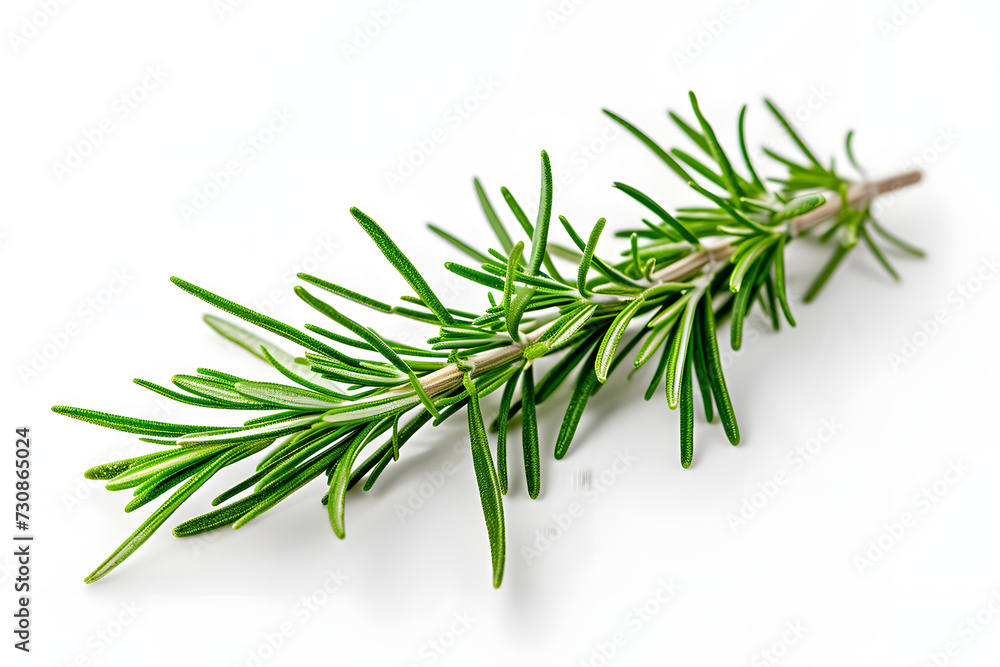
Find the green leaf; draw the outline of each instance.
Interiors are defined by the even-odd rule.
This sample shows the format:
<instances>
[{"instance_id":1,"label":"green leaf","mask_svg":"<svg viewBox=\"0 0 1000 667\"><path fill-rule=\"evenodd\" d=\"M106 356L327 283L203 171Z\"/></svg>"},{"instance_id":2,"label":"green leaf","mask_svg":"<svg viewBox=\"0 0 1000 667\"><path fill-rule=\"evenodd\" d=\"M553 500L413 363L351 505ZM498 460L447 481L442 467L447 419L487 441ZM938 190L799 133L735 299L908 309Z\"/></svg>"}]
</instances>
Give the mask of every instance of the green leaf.
<instances>
[{"instance_id":1,"label":"green leaf","mask_svg":"<svg viewBox=\"0 0 1000 667\"><path fill-rule=\"evenodd\" d=\"M167 451L160 451L132 458L109 462L92 467L84 472L84 477L89 480L109 480L133 468L155 460L173 455L175 450L169 450Z\"/></svg>"},{"instance_id":2,"label":"green leaf","mask_svg":"<svg viewBox=\"0 0 1000 667\"><path fill-rule=\"evenodd\" d=\"M511 193L506 187L502 187L501 191L508 205L525 232L529 238L534 238L534 228L521 207ZM543 254L543 264L547 272L552 278L561 283L565 282L554 264L546 246L546 250Z\"/></svg>"},{"instance_id":3,"label":"green leaf","mask_svg":"<svg viewBox=\"0 0 1000 667\"><path fill-rule=\"evenodd\" d=\"M698 192L708 198L715 203L721 208L735 221L743 224L750 228L763 233L771 233L771 230L759 223L737 209L728 202L694 182L690 182L689 185Z\"/></svg>"},{"instance_id":4,"label":"green leaf","mask_svg":"<svg viewBox=\"0 0 1000 667\"><path fill-rule=\"evenodd\" d=\"M518 269L514 276L513 281L519 284L525 284L539 287L548 292L558 292L563 293L572 291L572 287L563 283L557 282L549 279L541 275L532 276ZM484 271L500 276L506 277L507 272L506 267L488 264L482 265Z\"/></svg>"},{"instance_id":5,"label":"green leaf","mask_svg":"<svg viewBox=\"0 0 1000 667\"><path fill-rule=\"evenodd\" d=\"M282 375L306 388L326 396L332 400L343 400L349 397L338 391L334 391L330 387L338 387L334 383L324 380L316 373L311 370L307 365L296 362L286 365L273 356L268 349L262 347L263 355Z\"/></svg>"},{"instance_id":6,"label":"green leaf","mask_svg":"<svg viewBox=\"0 0 1000 667\"><path fill-rule=\"evenodd\" d=\"M506 450L507 434L507 424L513 395L523 367L518 367L506 383L501 399L497 421L498 440L497 445L497 462L499 483L502 494L506 494L508 489L507 454Z\"/></svg>"},{"instance_id":7,"label":"green leaf","mask_svg":"<svg viewBox=\"0 0 1000 667\"><path fill-rule=\"evenodd\" d=\"M84 579L85 583L92 583L104 577L137 550L178 507L219 470L240 454L242 450L237 449L218 457L212 466L207 467L191 478L162 505L96 569Z\"/></svg>"},{"instance_id":8,"label":"green leaf","mask_svg":"<svg viewBox=\"0 0 1000 667\"><path fill-rule=\"evenodd\" d=\"M296 417L281 422L277 424L267 424L250 428L228 429L220 431L195 432L177 437L176 444L184 446L232 443L260 440L265 437L275 438L309 428L314 423L320 418L315 414L307 414L306 416Z\"/></svg>"},{"instance_id":9,"label":"green leaf","mask_svg":"<svg viewBox=\"0 0 1000 667\"><path fill-rule=\"evenodd\" d=\"M724 183L734 199L738 199L745 194L740 186L738 178L712 128L700 110L697 99L692 90L689 94L692 107L702 128L702 132L708 142L712 155L720 167Z\"/></svg>"},{"instance_id":10,"label":"green leaf","mask_svg":"<svg viewBox=\"0 0 1000 667\"><path fill-rule=\"evenodd\" d=\"M620 271L609 265L595 255L594 254L591 259L592 264L595 269L609 280L618 284L626 285L634 287L639 287L639 285ZM559 216L560 221L573 241L578 247L581 252L581 254L578 260L582 260L582 253L585 249L586 245L564 216Z\"/></svg>"},{"instance_id":11,"label":"green leaf","mask_svg":"<svg viewBox=\"0 0 1000 667\"><path fill-rule=\"evenodd\" d=\"M490 225L500 242L505 253L509 254L513 247L513 243L510 237L496 213L478 179L474 179L474 184L481 207Z\"/></svg>"},{"instance_id":12,"label":"green leaf","mask_svg":"<svg viewBox=\"0 0 1000 667\"><path fill-rule=\"evenodd\" d=\"M172 282L191 294L224 311L299 344L308 349L336 358L346 357L322 342L296 329L274 319L239 305L176 277L171 277ZM254 338L252 342L248 341L246 345L248 350L250 344L257 343L256 348L251 352L260 357L260 345L267 342ZM210 325L219 330L213 322L206 320Z\"/></svg>"},{"instance_id":13,"label":"green leaf","mask_svg":"<svg viewBox=\"0 0 1000 667\"><path fill-rule=\"evenodd\" d=\"M599 382L595 366L597 358L598 350L596 349L583 367L579 375L565 413L556 442L554 454L556 459L562 459L568 451L588 402Z\"/></svg>"},{"instance_id":14,"label":"green leaf","mask_svg":"<svg viewBox=\"0 0 1000 667\"><path fill-rule=\"evenodd\" d=\"M598 303L587 303L586 304L571 310L554 322L543 338L526 348L521 355L528 360L546 355L565 344L587 323L598 308Z\"/></svg>"},{"instance_id":15,"label":"green leaf","mask_svg":"<svg viewBox=\"0 0 1000 667\"><path fill-rule=\"evenodd\" d=\"M539 441L535 400L535 389L532 364L528 363L524 370L522 388L522 443L524 458L525 471L529 496L533 499L538 497L540 490L540 464Z\"/></svg>"},{"instance_id":16,"label":"green leaf","mask_svg":"<svg viewBox=\"0 0 1000 667\"><path fill-rule=\"evenodd\" d=\"M803 298L804 303L810 303L817 295L832 275L837 267L850 251L853 246L838 245L833 254L807 290Z\"/></svg>"},{"instance_id":17,"label":"green leaf","mask_svg":"<svg viewBox=\"0 0 1000 667\"><path fill-rule=\"evenodd\" d=\"M664 377L667 364L669 357L669 352L672 345L672 340L663 350L661 354L655 370L646 391L644 395L644 400L649 401L655 393L659 385L659 383Z\"/></svg>"},{"instance_id":18,"label":"green leaf","mask_svg":"<svg viewBox=\"0 0 1000 667\"><path fill-rule=\"evenodd\" d=\"M205 377L182 375L175 375L170 379L174 384L181 388L194 394L214 400L254 409L274 409L265 402L253 399L239 393L231 382Z\"/></svg>"},{"instance_id":19,"label":"green leaf","mask_svg":"<svg viewBox=\"0 0 1000 667\"><path fill-rule=\"evenodd\" d=\"M545 257L548 231L551 218L553 191L553 184L550 160L546 152L542 150L541 155L542 163L540 200L532 242L532 248L528 265L528 274L533 275L537 274Z\"/></svg>"},{"instance_id":20,"label":"green leaf","mask_svg":"<svg viewBox=\"0 0 1000 667\"><path fill-rule=\"evenodd\" d=\"M718 174L706 165L684 151L675 148L670 151L682 161L693 169L698 173L715 185L725 190L728 190L727 185L723 177Z\"/></svg>"},{"instance_id":21,"label":"green leaf","mask_svg":"<svg viewBox=\"0 0 1000 667\"><path fill-rule=\"evenodd\" d=\"M891 233L880 225L874 218L869 215L868 220L875 232L894 245L906 252L915 256L923 258L927 255L924 251L904 241Z\"/></svg>"},{"instance_id":22,"label":"green leaf","mask_svg":"<svg viewBox=\"0 0 1000 667\"><path fill-rule=\"evenodd\" d=\"M847 133L845 144L846 153L849 161L862 177L864 177L866 172L859 164L855 158L852 145L854 135L854 131L852 130Z\"/></svg>"},{"instance_id":23,"label":"green leaf","mask_svg":"<svg viewBox=\"0 0 1000 667\"><path fill-rule=\"evenodd\" d=\"M713 395L714 394L720 417L728 438L733 445L737 445L740 440L739 430L724 378L717 338L711 295L707 292L700 305L701 317L700 323L703 329L700 338L705 344L705 359Z\"/></svg>"},{"instance_id":24,"label":"green leaf","mask_svg":"<svg viewBox=\"0 0 1000 667\"><path fill-rule=\"evenodd\" d=\"M709 142L702 133L694 128L681 117L673 111L668 111L668 115L681 130L707 155L712 156L711 148Z\"/></svg>"},{"instance_id":25,"label":"green leaf","mask_svg":"<svg viewBox=\"0 0 1000 667\"><path fill-rule=\"evenodd\" d=\"M770 100L765 99L765 103L775 117L807 158L816 166L821 168L823 167L806 145L784 116Z\"/></svg>"},{"instance_id":26,"label":"green leaf","mask_svg":"<svg viewBox=\"0 0 1000 667\"><path fill-rule=\"evenodd\" d=\"M116 491L134 487L164 471L174 469L179 469L217 453L222 446L175 449L161 456L158 456L138 465L134 465L108 481L105 487L111 491Z\"/></svg>"},{"instance_id":27,"label":"green leaf","mask_svg":"<svg viewBox=\"0 0 1000 667\"><path fill-rule=\"evenodd\" d=\"M172 424L120 416L91 410L66 406L53 406L52 411L58 414L112 429L141 435L154 436L161 436L171 438L189 433L221 429L225 427L197 426Z\"/></svg>"},{"instance_id":28,"label":"green leaf","mask_svg":"<svg viewBox=\"0 0 1000 667\"><path fill-rule=\"evenodd\" d=\"M471 447L474 467L490 543L493 574L493 586L498 589L502 581L505 557L505 535L503 505L496 471L490 453L488 441L484 425L475 381L466 373L463 377L463 383L469 395L468 417Z\"/></svg>"},{"instance_id":29,"label":"green leaf","mask_svg":"<svg viewBox=\"0 0 1000 667\"><path fill-rule=\"evenodd\" d=\"M410 261L377 223L358 209L352 207L351 212L354 218L380 249L386 258L404 278L414 291L441 322L448 324L455 324L454 318L441 302L427 283Z\"/></svg>"},{"instance_id":30,"label":"green leaf","mask_svg":"<svg viewBox=\"0 0 1000 667\"><path fill-rule=\"evenodd\" d=\"M685 181L691 180L690 176L683 169L664 149L630 123L624 119L607 109L603 109L604 113L624 127L655 153L662 160L678 175Z\"/></svg>"},{"instance_id":31,"label":"green leaf","mask_svg":"<svg viewBox=\"0 0 1000 667\"><path fill-rule=\"evenodd\" d=\"M694 423L694 417L691 355L688 354L683 369L683 375L680 399L680 457L682 467L687 468L692 464L694 443L693 437Z\"/></svg>"},{"instance_id":32,"label":"green leaf","mask_svg":"<svg viewBox=\"0 0 1000 667\"><path fill-rule=\"evenodd\" d=\"M744 162L751 177L754 183L761 191L766 192L767 189L759 177L752 163L745 138L745 119L747 108L745 104L741 110L738 122L738 131L739 141Z\"/></svg>"},{"instance_id":33,"label":"green leaf","mask_svg":"<svg viewBox=\"0 0 1000 667\"><path fill-rule=\"evenodd\" d=\"M235 386L237 391L250 398L280 405L292 409L323 410L341 403L339 400L333 400L327 395L307 390L276 383L260 382L238 382Z\"/></svg>"},{"instance_id":34,"label":"green leaf","mask_svg":"<svg viewBox=\"0 0 1000 667\"><path fill-rule=\"evenodd\" d=\"M139 379L134 379L133 382L154 392L179 402L209 408L222 409L258 410L262 408L259 404L248 402L238 403L205 398L194 395L184 394L145 380Z\"/></svg>"},{"instance_id":35,"label":"green leaf","mask_svg":"<svg viewBox=\"0 0 1000 667\"><path fill-rule=\"evenodd\" d=\"M402 393L397 390L391 390L370 400L359 400L327 411L322 418L325 422L346 424L366 422L380 416L398 411L404 411L420 403L419 397L413 392Z\"/></svg>"},{"instance_id":36,"label":"green leaf","mask_svg":"<svg viewBox=\"0 0 1000 667\"><path fill-rule=\"evenodd\" d=\"M389 453L391 460L392 442L388 442L384 444L353 472L348 486L349 490L382 459ZM418 414L399 430L397 447L400 448L431 419L431 415L425 410L421 409ZM374 481L370 479L365 485L368 489Z\"/></svg>"},{"instance_id":37,"label":"green leaf","mask_svg":"<svg viewBox=\"0 0 1000 667\"><path fill-rule=\"evenodd\" d=\"M615 182L614 187L618 188L643 205L658 216L665 222L678 232L684 239L696 246L700 245L699 239L684 225L671 215L657 203L640 191L623 183Z\"/></svg>"},{"instance_id":38,"label":"green leaf","mask_svg":"<svg viewBox=\"0 0 1000 667\"><path fill-rule=\"evenodd\" d=\"M492 263L493 259L468 245L444 230L432 224L428 223L428 227L435 233L457 248L465 253L480 263Z\"/></svg>"},{"instance_id":39,"label":"green leaf","mask_svg":"<svg viewBox=\"0 0 1000 667\"><path fill-rule=\"evenodd\" d=\"M535 295L537 288L522 285L517 288L513 299L509 308L506 312L505 318L507 330L511 337L516 342L521 342L521 335L519 330L519 326L523 316L529 305Z\"/></svg>"},{"instance_id":40,"label":"green leaf","mask_svg":"<svg viewBox=\"0 0 1000 667\"><path fill-rule=\"evenodd\" d=\"M592 229L586 245L583 250L583 256L579 264L577 278L577 288L581 295L585 297L589 294L586 285L587 279L598 241L606 221L603 217L597 221Z\"/></svg>"},{"instance_id":41,"label":"green leaf","mask_svg":"<svg viewBox=\"0 0 1000 667\"><path fill-rule=\"evenodd\" d=\"M629 302L615 318L604 337L598 349L597 362L595 366L598 380L603 383L607 379L612 360L618 345L632 318L637 313L644 303L644 298L640 297Z\"/></svg>"},{"instance_id":42,"label":"green leaf","mask_svg":"<svg viewBox=\"0 0 1000 667\"><path fill-rule=\"evenodd\" d=\"M393 366L408 377L411 385L423 404L434 417L440 416L430 398L422 386L419 379L413 371L386 342L373 331L361 325L347 317L325 302L314 297L300 286L295 286L296 294L314 308L367 342Z\"/></svg>"},{"instance_id":43,"label":"green leaf","mask_svg":"<svg viewBox=\"0 0 1000 667\"><path fill-rule=\"evenodd\" d=\"M242 347L254 355L264 359L260 351L262 346L273 347L265 340L249 332L242 328L213 315L207 314L202 318L210 327L222 336Z\"/></svg>"},{"instance_id":44,"label":"green leaf","mask_svg":"<svg viewBox=\"0 0 1000 667\"><path fill-rule=\"evenodd\" d=\"M778 299L783 312L788 322L792 327L796 326L795 320L791 313L787 297L785 282L784 253L784 247L788 237L783 236L778 242L775 257L775 285Z\"/></svg>"},{"instance_id":45,"label":"green leaf","mask_svg":"<svg viewBox=\"0 0 1000 667\"><path fill-rule=\"evenodd\" d=\"M860 233L864 241L878 261L894 280L899 281L900 277L899 275L882 252L875 243L865 227L861 225Z\"/></svg>"},{"instance_id":46,"label":"green leaf","mask_svg":"<svg viewBox=\"0 0 1000 667\"><path fill-rule=\"evenodd\" d=\"M340 286L325 280L315 277L305 273L298 273L297 277L306 282L310 283L339 296L356 302L382 312L391 313L394 308L390 305Z\"/></svg>"},{"instance_id":47,"label":"green leaf","mask_svg":"<svg viewBox=\"0 0 1000 667\"><path fill-rule=\"evenodd\" d=\"M729 281L730 290L736 293L740 291L744 282L744 278L755 265L756 260L764 254L772 245L776 244L783 235L768 235L757 238L752 238L741 244L745 249L743 253L734 254L733 259L735 266Z\"/></svg>"},{"instance_id":48,"label":"green leaf","mask_svg":"<svg viewBox=\"0 0 1000 667\"><path fill-rule=\"evenodd\" d=\"M345 513L346 493L354 462L362 449L370 440L371 434L377 427L388 419L387 417L379 421L373 421L359 431L336 466L329 488L327 504L329 519L334 532L342 540L345 536Z\"/></svg>"},{"instance_id":49,"label":"green leaf","mask_svg":"<svg viewBox=\"0 0 1000 667\"><path fill-rule=\"evenodd\" d=\"M710 381L705 358L705 348L702 339L702 327L696 322L692 332L692 348L693 366L703 401L703 406L707 422L712 423L714 416Z\"/></svg>"},{"instance_id":50,"label":"green leaf","mask_svg":"<svg viewBox=\"0 0 1000 667\"><path fill-rule=\"evenodd\" d=\"M770 220L771 224L776 224L805 214L813 210L826 203L826 199L823 195L816 193L812 193L791 200L785 204L783 208L775 213Z\"/></svg>"},{"instance_id":51,"label":"green leaf","mask_svg":"<svg viewBox=\"0 0 1000 667\"><path fill-rule=\"evenodd\" d=\"M446 262L444 265L447 270L461 277L493 289L500 290L504 290L504 280L498 277L458 264L451 262Z\"/></svg>"},{"instance_id":52,"label":"green leaf","mask_svg":"<svg viewBox=\"0 0 1000 667\"><path fill-rule=\"evenodd\" d=\"M501 304L502 310L509 324L510 321L510 306L515 288L514 279L517 272L519 259L522 255L523 247L523 242L519 241L510 251L508 260ZM519 339L516 328L512 329L508 323L508 332L515 341Z\"/></svg>"},{"instance_id":53,"label":"green leaf","mask_svg":"<svg viewBox=\"0 0 1000 667\"><path fill-rule=\"evenodd\" d=\"M736 294L733 306L731 334L731 345L734 350L740 350L744 320L759 290L760 282L770 266L770 252L767 256L761 255L759 260L748 259L744 264L750 266L742 286Z\"/></svg>"},{"instance_id":54,"label":"green leaf","mask_svg":"<svg viewBox=\"0 0 1000 667\"><path fill-rule=\"evenodd\" d=\"M667 339L674 327L679 316L679 311L672 317L663 321L654 327L648 338L644 341L637 354L634 363L635 368L639 368L647 362Z\"/></svg>"}]
</instances>

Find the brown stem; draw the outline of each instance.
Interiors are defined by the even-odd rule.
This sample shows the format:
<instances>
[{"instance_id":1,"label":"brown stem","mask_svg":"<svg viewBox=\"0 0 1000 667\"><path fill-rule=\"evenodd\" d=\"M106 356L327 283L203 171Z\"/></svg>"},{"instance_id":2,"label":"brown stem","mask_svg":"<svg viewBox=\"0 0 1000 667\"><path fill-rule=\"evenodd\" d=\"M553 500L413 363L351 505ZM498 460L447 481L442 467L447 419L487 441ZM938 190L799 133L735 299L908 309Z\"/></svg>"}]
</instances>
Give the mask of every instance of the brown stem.
<instances>
[{"instance_id":1,"label":"brown stem","mask_svg":"<svg viewBox=\"0 0 1000 667\"><path fill-rule=\"evenodd\" d=\"M735 251L735 247L728 241L718 245L693 252L653 273L651 277L653 282L661 283L680 280L700 270L708 264L727 260ZM875 181L857 183L848 190L847 199L849 206L854 207L865 204L878 196L919 182L923 176L919 170L913 170ZM526 345L519 343L512 343L507 346L475 354L468 359L467 364L475 375L518 358ZM460 385L463 372L456 364L452 363L421 378L421 383L431 397ZM841 208L840 197L834 197L815 209L790 220L789 224L793 233L797 234L838 214ZM547 327L543 326L525 336L528 344L539 339Z\"/></svg>"},{"instance_id":2,"label":"brown stem","mask_svg":"<svg viewBox=\"0 0 1000 667\"><path fill-rule=\"evenodd\" d=\"M694 252L675 262L653 273L652 278L654 282L669 282L679 280L699 270L707 264L726 260L734 253L736 248L728 242ZM913 170L876 181L859 183L851 187L846 195L850 207L856 207L871 200L876 196L919 182L923 176L919 170ZM790 227L795 235L838 214L841 208L840 198L836 197L807 213L790 220Z\"/></svg>"}]
</instances>

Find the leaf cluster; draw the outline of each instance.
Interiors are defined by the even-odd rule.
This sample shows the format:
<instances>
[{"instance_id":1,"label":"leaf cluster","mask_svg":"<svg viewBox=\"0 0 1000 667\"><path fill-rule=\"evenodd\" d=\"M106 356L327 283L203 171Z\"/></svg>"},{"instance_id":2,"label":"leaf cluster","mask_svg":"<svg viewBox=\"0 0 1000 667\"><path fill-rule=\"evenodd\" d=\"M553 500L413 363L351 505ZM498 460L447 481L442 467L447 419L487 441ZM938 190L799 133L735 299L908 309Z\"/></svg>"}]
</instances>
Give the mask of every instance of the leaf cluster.
<instances>
[{"instance_id":1,"label":"leaf cluster","mask_svg":"<svg viewBox=\"0 0 1000 667\"><path fill-rule=\"evenodd\" d=\"M177 524L173 534L185 537L229 526L239 529L318 477L327 484L321 498L336 536L346 535L346 493L361 481L367 492L401 454L402 447L427 424L439 425L466 408L472 459L490 545L494 586L501 585L505 553L504 498L510 486L508 433L520 421L522 466L530 498L540 495L542 478L538 420L541 408L568 386L554 457L567 455L588 404L625 360L635 369L654 367L644 395L648 401L661 390L669 410L679 409L679 461L686 468L694 461L695 387L707 422L719 420L730 443L739 444L740 432L723 371L716 327L723 318L731 318L730 347L740 349L744 321L756 303L778 330L781 318L795 325L785 284L785 246L798 235L795 221L836 197L840 211L817 237L822 243L836 238L836 251L805 296L813 298L856 242L863 239L890 273L897 276L872 238L874 234L916 255L920 252L886 231L872 217L869 205L853 209L846 194L853 183L820 162L772 102L766 103L802 155L798 161L764 150L786 174L762 179L745 140L746 106L741 110L736 129L738 151L728 155L692 92L690 122L672 111L668 116L692 146L667 150L619 115L606 111L688 185L699 204L669 211L645 191L622 182L614 185L642 208L641 226L614 233L629 245L612 256L597 251L607 223L602 217L587 229L559 216L553 225L553 178L549 156L542 151L537 215L532 222L507 187L500 190L507 211L498 211L478 179L474 183L477 198L498 245L481 250L434 225L429 228L468 258L444 264L448 271L486 288L486 303L480 313L446 307L412 260L371 217L353 207L350 214L412 290L398 306L306 273L294 292L323 318L322 325L290 326L176 277L177 286L233 317L297 346L294 355L237 323L208 314L204 319L216 332L260 359L272 371L268 379L249 379L205 368L172 377L169 387L139 378L135 383L170 399L208 409L251 410L262 414L236 426L210 426L164 423L69 407L55 406L57 413L134 434L158 448L150 454L90 468L87 478L106 481L109 490L134 489L128 513L172 491L166 501L86 579L95 582L120 564L219 470L258 454L257 466L240 482L217 496L209 512ZM423 347L399 343L341 312L336 299L348 300L377 312L436 325L438 331ZM481 402L495 390L500 393L498 418L487 426ZM699 258L689 270L668 280L662 275ZM562 230L567 242L551 242L551 232ZM848 160L856 167L849 133L847 143ZM555 358L543 371L540 359Z\"/></svg>"}]
</instances>

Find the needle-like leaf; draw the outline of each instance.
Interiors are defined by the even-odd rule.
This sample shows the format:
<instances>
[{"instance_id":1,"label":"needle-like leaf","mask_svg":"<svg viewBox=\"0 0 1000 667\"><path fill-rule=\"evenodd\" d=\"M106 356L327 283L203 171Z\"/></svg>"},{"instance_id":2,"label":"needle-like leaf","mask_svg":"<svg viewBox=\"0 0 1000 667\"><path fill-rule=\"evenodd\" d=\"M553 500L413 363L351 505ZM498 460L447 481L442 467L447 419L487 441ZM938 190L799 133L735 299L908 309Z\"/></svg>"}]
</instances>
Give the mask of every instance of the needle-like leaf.
<instances>
[{"instance_id":1,"label":"needle-like leaf","mask_svg":"<svg viewBox=\"0 0 1000 667\"><path fill-rule=\"evenodd\" d=\"M352 215L365 232L369 235L382 252L386 258L404 278L414 291L443 324L453 324L455 320L449 311L444 306L424 279L409 260L377 223L357 208L351 208Z\"/></svg>"},{"instance_id":2,"label":"needle-like leaf","mask_svg":"<svg viewBox=\"0 0 1000 667\"><path fill-rule=\"evenodd\" d=\"M490 543L493 571L493 584L497 589L502 581L505 557L505 532L502 499L497 475L490 452L479 401L479 396L475 381L466 374L463 378L463 383L469 395L468 416L473 463L478 485Z\"/></svg>"},{"instance_id":3,"label":"needle-like leaf","mask_svg":"<svg viewBox=\"0 0 1000 667\"><path fill-rule=\"evenodd\" d=\"M546 246L549 226L551 218L553 191L553 184L550 160L546 152L542 150L541 192L537 218L532 239L532 248L527 268L530 275L537 274L546 255Z\"/></svg>"},{"instance_id":4,"label":"needle-like leaf","mask_svg":"<svg viewBox=\"0 0 1000 667\"><path fill-rule=\"evenodd\" d=\"M513 243L503 224L500 220L495 211L479 180L474 178L474 184L481 207L486 218L498 239L505 253L509 253L513 247Z\"/></svg>"},{"instance_id":5,"label":"needle-like leaf","mask_svg":"<svg viewBox=\"0 0 1000 667\"><path fill-rule=\"evenodd\" d=\"M522 444L526 478L529 495L532 499L537 498L540 491L540 463L539 440L535 401L535 388L533 372L533 367L530 363L524 368L522 387Z\"/></svg>"},{"instance_id":6,"label":"needle-like leaf","mask_svg":"<svg viewBox=\"0 0 1000 667\"><path fill-rule=\"evenodd\" d=\"M700 240L695 235L657 203L640 191L623 183L615 182L614 186L621 190L640 203L657 215L665 222L673 228L687 241L696 246L700 245Z\"/></svg>"}]
</instances>

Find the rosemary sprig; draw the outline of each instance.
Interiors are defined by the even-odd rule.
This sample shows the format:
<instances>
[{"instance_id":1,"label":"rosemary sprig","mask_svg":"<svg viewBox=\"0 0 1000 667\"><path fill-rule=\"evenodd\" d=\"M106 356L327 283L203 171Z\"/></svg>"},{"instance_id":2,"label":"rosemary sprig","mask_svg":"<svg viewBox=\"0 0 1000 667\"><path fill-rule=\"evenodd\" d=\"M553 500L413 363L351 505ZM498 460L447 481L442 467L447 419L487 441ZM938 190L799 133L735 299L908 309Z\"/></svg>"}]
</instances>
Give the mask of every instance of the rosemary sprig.
<instances>
[{"instance_id":1,"label":"rosemary sprig","mask_svg":"<svg viewBox=\"0 0 1000 667\"><path fill-rule=\"evenodd\" d=\"M372 218L353 207L350 214L414 291L398 307L317 277L300 275L303 282L378 311L436 324L439 333L423 347L393 343L300 286L295 293L343 332L310 324L299 330L175 277L176 285L221 310L304 348L299 357L231 322L209 315L205 321L220 334L259 358L274 372L268 380L249 380L206 368L172 378L176 390L140 379L137 384L171 399L206 408L255 410L264 414L235 426L200 426L163 423L58 405L55 412L137 435L167 450L98 466L85 472L88 478L106 480L109 490L134 489L129 512L180 486L86 581L100 580L135 551L187 499L221 469L261 452L264 456L248 477L211 501L215 509L175 527L175 536L193 535L230 525L239 529L317 477L326 476L329 487L322 497L334 532L344 538L347 491L366 476L365 491L401 456L401 448L428 423L439 424L466 407L473 462L490 545L494 587L501 584L505 557L503 498L509 487L507 432L514 414L522 413L522 455L529 497L538 497L542 487L538 417L557 388L569 381L573 386L555 446L555 458L566 456L589 401L627 358L636 369L656 359L645 398L649 400L663 382L667 407L680 410L680 463L686 469L695 459L695 385L709 423L717 415L731 444L739 444L741 435L722 369L716 328L719 318L732 319L730 346L740 348L743 322L757 303L778 330L781 316L795 326L786 290L784 255L789 242L817 227L819 242L836 241L836 249L806 294L807 301L815 297L853 247L862 240L893 278L899 278L875 238L918 256L923 254L872 219L870 202L880 194L918 181L919 171L882 180L854 182L822 163L771 102L765 102L805 159L799 160L764 151L786 173L765 179L751 161L745 138L746 106L740 111L737 132L742 168L730 159L692 92L693 124L671 111L670 117L696 150L666 149L617 114L605 112L647 146L704 201L672 213L641 189L620 182L614 185L654 216L615 234L630 241L618 260L597 255L604 217L583 234L562 215L559 220L575 249L549 241L553 203L552 168L543 151L538 215L533 225L507 188L500 191L526 239L512 238L478 179L475 193L501 248L482 251L435 226L431 230L476 262L476 267L447 262L447 270L487 288L489 305L476 314L450 309L439 299L411 259ZM480 401L502 387L496 456L491 451ZM535 359L562 355L536 383ZM863 176L854 156L852 132L845 142L848 161ZM574 262L563 278L555 260Z\"/></svg>"}]
</instances>

